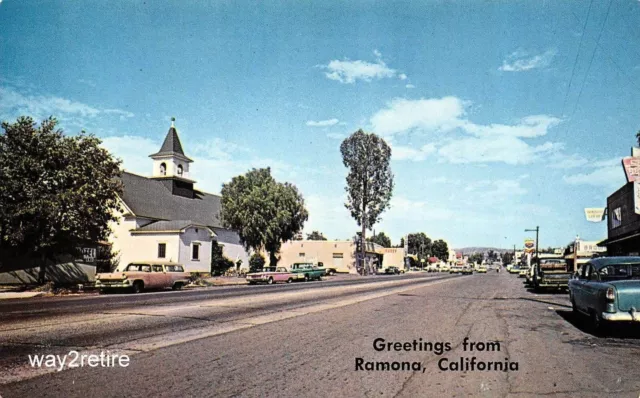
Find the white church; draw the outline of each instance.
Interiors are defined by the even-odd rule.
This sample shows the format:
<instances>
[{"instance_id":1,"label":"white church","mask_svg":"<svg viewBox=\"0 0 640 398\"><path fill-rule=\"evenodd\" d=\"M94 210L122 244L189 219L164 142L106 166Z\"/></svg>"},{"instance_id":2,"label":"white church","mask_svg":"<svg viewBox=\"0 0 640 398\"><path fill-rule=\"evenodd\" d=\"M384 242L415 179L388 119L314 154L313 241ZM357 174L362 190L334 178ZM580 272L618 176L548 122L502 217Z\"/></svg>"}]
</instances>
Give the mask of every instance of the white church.
<instances>
[{"instance_id":1,"label":"white church","mask_svg":"<svg viewBox=\"0 0 640 398\"><path fill-rule=\"evenodd\" d=\"M188 272L211 272L211 250L213 240L222 246L224 255L235 263L242 259L242 268L248 268L248 254L243 247L236 232L224 228L220 220L221 197L194 189L195 180L190 179L190 167L193 161L185 155L173 122L159 151L151 155L153 170L151 177L145 177L123 171L121 177L123 188L121 203L122 212L117 215L119 222L110 224L112 233L109 240L119 259L118 271L124 269L129 263L143 261L157 261L182 263Z\"/></svg>"}]
</instances>

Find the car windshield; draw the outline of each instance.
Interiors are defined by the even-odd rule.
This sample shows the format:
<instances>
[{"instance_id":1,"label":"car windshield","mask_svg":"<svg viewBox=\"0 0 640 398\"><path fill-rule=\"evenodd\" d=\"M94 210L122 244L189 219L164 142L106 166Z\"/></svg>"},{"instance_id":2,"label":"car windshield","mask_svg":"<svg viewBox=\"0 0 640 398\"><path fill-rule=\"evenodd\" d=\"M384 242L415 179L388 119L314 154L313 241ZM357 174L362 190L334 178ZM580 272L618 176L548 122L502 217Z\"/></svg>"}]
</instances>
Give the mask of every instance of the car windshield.
<instances>
[{"instance_id":1,"label":"car windshield","mask_svg":"<svg viewBox=\"0 0 640 398\"><path fill-rule=\"evenodd\" d=\"M599 273L601 280L615 280L636 279L640 279L640 264L613 264L602 268Z\"/></svg>"}]
</instances>

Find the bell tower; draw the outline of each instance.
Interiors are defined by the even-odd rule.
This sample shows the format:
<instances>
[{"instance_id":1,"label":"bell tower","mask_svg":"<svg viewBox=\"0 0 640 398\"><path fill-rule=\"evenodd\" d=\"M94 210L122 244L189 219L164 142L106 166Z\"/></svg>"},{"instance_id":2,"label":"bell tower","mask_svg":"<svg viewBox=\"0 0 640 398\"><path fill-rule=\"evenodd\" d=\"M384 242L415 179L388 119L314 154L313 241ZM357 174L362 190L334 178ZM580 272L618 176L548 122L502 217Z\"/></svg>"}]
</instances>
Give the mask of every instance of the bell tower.
<instances>
[{"instance_id":1,"label":"bell tower","mask_svg":"<svg viewBox=\"0 0 640 398\"><path fill-rule=\"evenodd\" d=\"M171 126L158 153L149 155L153 160L153 167L152 178L162 181L165 186L175 195L189 197L193 198L193 185L196 181L189 179L189 167L193 160L187 157L184 152L175 127L175 118L172 117Z\"/></svg>"}]
</instances>

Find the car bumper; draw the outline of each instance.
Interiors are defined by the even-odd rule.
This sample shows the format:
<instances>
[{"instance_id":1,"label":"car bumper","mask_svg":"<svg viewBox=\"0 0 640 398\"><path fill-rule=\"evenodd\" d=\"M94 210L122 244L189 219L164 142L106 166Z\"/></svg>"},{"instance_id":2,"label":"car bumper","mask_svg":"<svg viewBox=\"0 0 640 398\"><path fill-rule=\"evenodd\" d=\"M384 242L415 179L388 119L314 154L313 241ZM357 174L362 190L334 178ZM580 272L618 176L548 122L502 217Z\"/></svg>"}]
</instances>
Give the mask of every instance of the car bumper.
<instances>
[{"instance_id":1,"label":"car bumper","mask_svg":"<svg viewBox=\"0 0 640 398\"><path fill-rule=\"evenodd\" d=\"M266 283L267 281L267 279L265 278L247 278L247 281L251 283Z\"/></svg>"},{"instance_id":2,"label":"car bumper","mask_svg":"<svg viewBox=\"0 0 640 398\"><path fill-rule=\"evenodd\" d=\"M104 282L100 281L96 281L94 285L96 289L97 288L101 289L122 288L131 288L132 286L128 280L124 280L126 281L108 281Z\"/></svg>"},{"instance_id":3,"label":"car bumper","mask_svg":"<svg viewBox=\"0 0 640 398\"><path fill-rule=\"evenodd\" d=\"M604 312L602 315L602 319L611 322L636 322L640 323L640 312L629 313L631 312L624 312L608 313Z\"/></svg>"}]
</instances>

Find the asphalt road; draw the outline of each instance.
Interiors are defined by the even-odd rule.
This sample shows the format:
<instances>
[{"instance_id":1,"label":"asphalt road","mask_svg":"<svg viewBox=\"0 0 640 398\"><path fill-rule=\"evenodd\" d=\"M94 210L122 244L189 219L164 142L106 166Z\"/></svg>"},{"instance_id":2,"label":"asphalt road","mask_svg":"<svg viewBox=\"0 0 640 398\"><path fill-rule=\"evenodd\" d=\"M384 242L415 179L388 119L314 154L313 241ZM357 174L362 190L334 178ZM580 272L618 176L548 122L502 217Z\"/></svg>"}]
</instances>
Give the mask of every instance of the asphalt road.
<instances>
[{"instance_id":1,"label":"asphalt road","mask_svg":"<svg viewBox=\"0 0 640 398\"><path fill-rule=\"evenodd\" d=\"M518 277L504 273L453 277L435 275L281 286L223 288L196 292L158 293L141 296L119 296L69 300L41 299L0 305L0 394L3 398L41 396L147 397L308 396L380 396L384 397L447 396L622 396L637 397L640 392L640 335L636 329L620 329L607 338L592 336L585 325L571 315L567 294L535 294L524 289ZM90 354L105 350L131 356L128 367L78 368L59 372L28 366L28 354L63 354L71 349ZM507 363L511 371L441 370L440 366L452 367L462 358L484 363ZM409 344L410 351L378 351L373 348L375 339ZM364 366L402 366L403 361L417 368L413 370L355 370L360 357ZM476 343L475 350L464 349L464 340ZM422 339L423 350L411 349Z\"/></svg>"}]
</instances>

